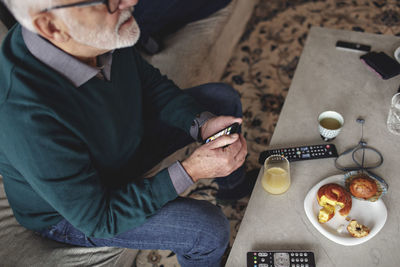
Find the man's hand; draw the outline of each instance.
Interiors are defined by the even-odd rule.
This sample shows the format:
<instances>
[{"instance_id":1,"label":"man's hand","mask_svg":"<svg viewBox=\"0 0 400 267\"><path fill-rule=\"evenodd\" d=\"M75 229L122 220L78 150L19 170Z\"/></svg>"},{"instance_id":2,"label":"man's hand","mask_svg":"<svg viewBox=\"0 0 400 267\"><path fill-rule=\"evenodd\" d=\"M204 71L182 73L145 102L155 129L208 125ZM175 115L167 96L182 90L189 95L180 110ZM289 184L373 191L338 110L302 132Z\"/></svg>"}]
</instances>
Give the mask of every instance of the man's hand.
<instances>
[{"instance_id":1,"label":"man's hand","mask_svg":"<svg viewBox=\"0 0 400 267\"><path fill-rule=\"evenodd\" d=\"M223 177L228 175L238 168L243 165L247 154L247 145L243 136L239 134L234 134L230 135L225 135L218 138L213 141L203 145L196 149L187 159L182 162L182 165L191 178L196 182L200 179L205 178L210 178ZM223 129L218 127L217 131ZM229 145L228 148L224 146Z\"/></svg>"}]
</instances>

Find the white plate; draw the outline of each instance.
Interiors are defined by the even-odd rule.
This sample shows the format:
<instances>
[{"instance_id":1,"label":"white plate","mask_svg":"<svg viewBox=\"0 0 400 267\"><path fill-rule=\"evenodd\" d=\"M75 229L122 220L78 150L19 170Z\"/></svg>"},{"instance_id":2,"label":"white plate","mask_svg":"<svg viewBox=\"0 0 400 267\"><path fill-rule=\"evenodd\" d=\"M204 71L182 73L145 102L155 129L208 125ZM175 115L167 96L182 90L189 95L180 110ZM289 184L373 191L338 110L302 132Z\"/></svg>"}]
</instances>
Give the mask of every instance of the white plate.
<instances>
[{"instance_id":1,"label":"white plate","mask_svg":"<svg viewBox=\"0 0 400 267\"><path fill-rule=\"evenodd\" d=\"M336 183L344 186L344 175L334 175L321 181L312 188L308 193L304 201L304 207L306 215L314 227L322 234L329 239L339 244L347 246L357 245L365 242L372 238L381 230L385 223L387 218L387 209L381 198L375 202L364 201L352 198L352 208L348 216L352 219L354 219L370 228L370 232L367 236L360 238L351 237L346 228L349 223L347 220L336 211L334 217L326 223L322 224L318 222L318 215L319 211L322 207L318 205L317 196L317 192L322 185L330 183ZM342 225L344 225L343 231L339 232L337 230Z\"/></svg>"}]
</instances>

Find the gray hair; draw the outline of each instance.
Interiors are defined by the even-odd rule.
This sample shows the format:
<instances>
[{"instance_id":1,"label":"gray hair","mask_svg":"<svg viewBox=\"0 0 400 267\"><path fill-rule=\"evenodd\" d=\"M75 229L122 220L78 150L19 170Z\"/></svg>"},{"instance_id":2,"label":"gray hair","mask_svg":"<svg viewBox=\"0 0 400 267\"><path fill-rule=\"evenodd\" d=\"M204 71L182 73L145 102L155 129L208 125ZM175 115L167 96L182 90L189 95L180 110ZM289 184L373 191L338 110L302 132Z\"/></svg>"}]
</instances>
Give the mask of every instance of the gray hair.
<instances>
[{"instance_id":1,"label":"gray hair","mask_svg":"<svg viewBox=\"0 0 400 267\"><path fill-rule=\"evenodd\" d=\"M29 12L38 12L43 9L51 7L53 2L56 0L2 0L6 6L13 15L18 22L26 28L36 33L36 31L32 23L32 18Z\"/></svg>"}]
</instances>

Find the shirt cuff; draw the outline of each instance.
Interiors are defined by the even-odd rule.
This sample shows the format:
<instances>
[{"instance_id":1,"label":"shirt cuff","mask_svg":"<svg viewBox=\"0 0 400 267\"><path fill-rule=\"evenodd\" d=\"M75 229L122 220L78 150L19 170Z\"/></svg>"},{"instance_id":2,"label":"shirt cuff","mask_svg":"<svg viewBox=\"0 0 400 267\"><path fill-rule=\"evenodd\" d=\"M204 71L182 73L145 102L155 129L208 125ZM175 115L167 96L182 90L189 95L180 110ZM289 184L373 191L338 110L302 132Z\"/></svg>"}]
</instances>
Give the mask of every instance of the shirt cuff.
<instances>
[{"instance_id":1,"label":"shirt cuff","mask_svg":"<svg viewBox=\"0 0 400 267\"><path fill-rule=\"evenodd\" d=\"M174 187L178 195L182 193L189 187L194 183L190 176L187 173L179 161L176 162L168 167L168 172Z\"/></svg>"},{"instance_id":2,"label":"shirt cuff","mask_svg":"<svg viewBox=\"0 0 400 267\"><path fill-rule=\"evenodd\" d=\"M199 137L200 136L199 133L201 126L204 125L205 122L212 118L216 117L217 116L211 113L212 112L205 111L196 116L194 120L190 129L190 134L194 140L201 141Z\"/></svg>"}]
</instances>

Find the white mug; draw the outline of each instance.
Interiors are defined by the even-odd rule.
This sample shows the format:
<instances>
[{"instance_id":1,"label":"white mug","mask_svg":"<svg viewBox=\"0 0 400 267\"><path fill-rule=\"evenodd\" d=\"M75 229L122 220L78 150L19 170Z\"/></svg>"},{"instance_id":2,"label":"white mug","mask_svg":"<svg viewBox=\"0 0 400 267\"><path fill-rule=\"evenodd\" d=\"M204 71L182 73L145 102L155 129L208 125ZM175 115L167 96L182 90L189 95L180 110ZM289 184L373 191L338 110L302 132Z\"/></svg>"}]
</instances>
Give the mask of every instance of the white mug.
<instances>
[{"instance_id":1,"label":"white mug","mask_svg":"<svg viewBox=\"0 0 400 267\"><path fill-rule=\"evenodd\" d=\"M319 130L321 137L324 141L328 141L332 140L339 134L344 123L344 120L342 115L335 111L325 111L320 114L318 118L319 126Z\"/></svg>"}]
</instances>

